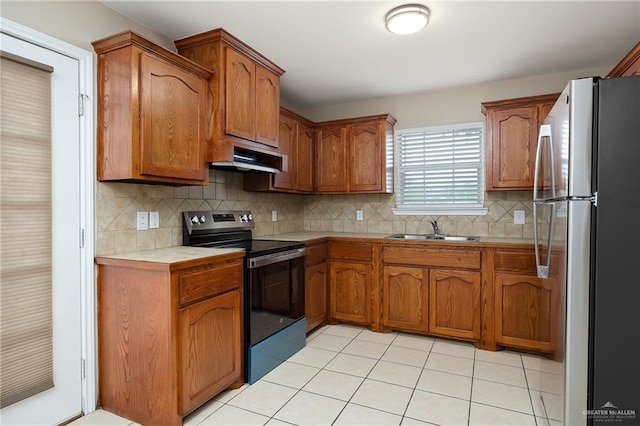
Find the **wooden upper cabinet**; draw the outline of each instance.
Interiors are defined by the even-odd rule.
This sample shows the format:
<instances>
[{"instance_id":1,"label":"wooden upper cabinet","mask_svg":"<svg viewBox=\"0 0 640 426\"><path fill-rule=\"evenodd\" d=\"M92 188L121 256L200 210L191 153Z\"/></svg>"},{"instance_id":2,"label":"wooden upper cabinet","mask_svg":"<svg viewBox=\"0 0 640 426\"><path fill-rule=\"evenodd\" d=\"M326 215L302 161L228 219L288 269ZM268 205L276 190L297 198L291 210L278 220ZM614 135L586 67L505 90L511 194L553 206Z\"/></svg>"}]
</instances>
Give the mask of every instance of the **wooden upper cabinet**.
<instances>
[{"instance_id":1,"label":"wooden upper cabinet","mask_svg":"<svg viewBox=\"0 0 640 426\"><path fill-rule=\"evenodd\" d=\"M382 180L384 171L381 165L384 164L384 159L380 157L384 152L380 145L384 143L384 139L380 137L380 131L378 123L366 123L350 126L349 131L349 154L350 176L350 191L355 192L375 191L382 189Z\"/></svg>"},{"instance_id":2,"label":"wooden upper cabinet","mask_svg":"<svg viewBox=\"0 0 640 426\"><path fill-rule=\"evenodd\" d=\"M611 78L618 77L630 76L635 75L640 75L640 42L638 42L631 50L610 72L607 76Z\"/></svg>"},{"instance_id":3,"label":"wooden upper cabinet","mask_svg":"<svg viewBox=\"0 0 640 426\"><path fill-rule=\"evenodd\" d=\"M316 193L393 193L393 130L396 120L386 113L385 115L371 116L317 123L316 138Z\"/></svg>"},{"instance_id":4,"label":"wooden upper cabinet","mask_svg":"<svg viewBox=\"0 0 640 426\"><path fill-rule=\"evenodd\" d=\"M279 76L263 67L257 65L256 70L256 141L276 148L279 146L278 135L278 128L280 108L279 104L280 94L280 87Z\"/></svg>"},{"instance_id":5,"label":"wooden upper cabinet","mask_svg":"<svg viewBox=\"0 0 640 426\"><path fill-rule=\"evenodd\" d=\"M289 159L293 160L292 163L296 160L297 149L296 145L297 135L297 126L294 120L287 117L281 117L279 127L280 151L286 153ZM278 189L293 190L295 189L296 176L296 167L291 167L295 165L290 163L288 171L277 173L273 175L273 187ZM268 175L264 178L269 179Z\"/></svg>"},{"instance_id":6,"label":"wooden upper cabinet","mask_svg":"<svg viewBox=\"0 0 640 426\"><path fill-rule=\"evenodd\" d=\"M334 127L322 127L317 130L316 137L316 162L315 166L316 184L316 192L346 192L348 188L347 181L347 159L346 155L347 133L347 128L344 126L336 126Z\"/></svg>"},{"instance_id":7,"label":"wooden upper cabinet","mask_svg":"<svg viewBox=\"0 0 640 426\"><path fill-rule=\"evenodd\" d=\"M226 130L229 134L278 148L279 97L280 93L279 76L259 65L246 56L227 46L226 51Z\"/></svg>"},{"instance_id":8,"label":"wooden upper cabinet","mask_svg":"<svg viewBox=\"0 0 640 426\"><path fill-rule=\"evenodd\" d=\"M237 52L230 48L226 48L226 53L226 119L226 130L229 134L252 140L256 140L256 67L255 63L245 56Z\"/></svg>"},{"instance_id":9,"label":"wooden upper cabinet","mask_svg":"<svg viewBox=\"0 0 640 426\"><path fill-rule=\"evenodd\" d=\"M302 123L298 123L298 129L297 152L296 158L297 164L297 189L302 192L312 192L314 189L314 175L313 173L315 168L314 153L314 144L315 130L310 126Z\"/></svg>"},{"instance_id":10,"label":"wooden upper cabinet","mask_svg":"<svg viewBox=\"0 0 640 426\"><path fill-rule=\"evenodd\" d=\"M213 95L208 124L209 138L207 157L209 161L232 163L235 150L239 150L257 155L260 162L281 170L286 167L285 155L278 151L280 99L280 78L285 71L255 50L223 29L219 28L175 41L179 54L213 71L213 76L209 82L209 89Z\"/></svg>"},{"instance_id":11,"label":"wooden upper cabinet","mask_svg":"<svg viewBox=\"0 0 640 426\"><path fill-rule=\"evenodd\" d=\"M522 190L533 189L535 160L538 133L540 126L560 94L551 94L540 96L512 99L482 103L482 110L486 117L486 191L497 190Z\"/></svg>"},{"instance_id":12,"label":"wooden upper cabinet","mask_svg":"<svg viewBox=\"0 0 640 426\"><path fill-rule=\"evenodd\" d=\"M248 191L266 191L296 193L310 193L314 190L313 175L314 164L313 145L315 132L313 123L289 110L281 107L279 122L279 152L287 156L288 162L288 169L276 174L258 173L244 173L244 189Z\"/></svg>"},{"instance_id":13,"label":"wooden upper cabinet","mask_svg":"<svg viewBox=\"0 0 640 426\"><path fill-rule=\"evenodd\" d=\"M98 180L105 181L115 180L133 182L175 184L204 185L208 183L208 168L205 157L208 92L207 87L211 72L190 61L151 43L133 32L127 31L92 43L98 56L98 99L97 170Z\"/></svg>"}]
</instances>

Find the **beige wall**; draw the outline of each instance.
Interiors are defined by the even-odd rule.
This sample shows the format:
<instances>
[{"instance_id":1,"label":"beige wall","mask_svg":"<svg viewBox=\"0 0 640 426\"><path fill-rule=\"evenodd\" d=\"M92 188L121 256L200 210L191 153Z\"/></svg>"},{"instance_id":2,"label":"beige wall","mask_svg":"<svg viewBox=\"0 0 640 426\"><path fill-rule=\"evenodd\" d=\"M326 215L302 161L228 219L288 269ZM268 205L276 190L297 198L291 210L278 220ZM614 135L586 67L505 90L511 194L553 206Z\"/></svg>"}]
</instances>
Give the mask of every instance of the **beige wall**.
<instances>
[{"instance_id":1,"label":"beige wall","mask_svg":"<svg viewBox=\"0 0 640 426\"><path fill-rule=\"evenodd\" d=\"M117 183L96 183L96 199L97 255L108 254L144 249L181 245L182 234L180 212L184 210L205 209L251 209L256 219L255 235L260 236L283 232L306 230L390 232L430 232L429 220L438 219L444 232L469 235L528 238L532 236L530 191L486 193L486 204L490 213L485 216L394 216L391 210L395 204L395 195L334 195L302 196L249 193L242 190L242 175L225 172L211 171L211 185L204 187L174 187ZM569 79L579 76L606 74L613 65L600 68L496 82L310 109L300 109L283 99L282 104L315 121L383 113L391 113L398 121L396 129L477 121L483 121L480 102L561 91ZM8 19L90 51L92 41L126 30L131 29L165 48L176 50L170 40L94 1L48 1L42 2L2 1L0 15ZM135 231L135 211L160 211L161 228L147 231ZM527 225L513 225L513 210L525 210ZM271 210L278 210L279 222L271 222ZM365 221L356 221L356 210L363 210Z\"/></svg>"},{"instance_id":2,"label":"beige wall","mask_svg":"<svg viewBox=\"0 0 640 426\"><path fill-rule=\"evenodd\" d=\"M517 79L499 81L462 87L431 91L401 96L396 96L330 106L304 109L300 108L294 110L314 121L321 121L342 118L385 113L389 113L397 119L396 129L405 129L429 126L483 121L484 117L481 111L481 102L551 93L561 92L570 79L582 76L597 75L605 75L615 64L605 67Z\"/></svg>"},{"instance_id":3,"label":"beige wall","mask_svg":"<svg viewBox=\"0 0 640 426\"><path fill-rule=\"evenodd\" d=\"M304 229L314 231L406 233L422 233L433 232L429 220L438 220L442 232L451 234L495 237L524 238L533 238L531 191L498 191L485 194L485 206L489 209L486 216L395 216L392 211L395 206L395 195L333 196L314 196L305 202ZM590 75L606 75L613 65L606 67L493 82L484 84L398 96L324 107L296 110L302 115L314 121L385 113L389 113L397 119L395 130L441 125L483 121L484 117L481 111L481 102L558 92L562 91L570 79ZM525 210L525 225L514 225L513 220L514 210ZM356 210L363 210L364 221L356 221Z\"/></svg>"},{"instance_id":4,"label":"beige wall","mask_svg":"<svg viewBox=\"0 0 640 426\"><path fill-rule=\"evenodd\" d=\"M176 50L171 40L152 31L146 27L118 13L96 1L8 1L2 0L0 7L0 16L81 48L92 51L91 42L125 30L132 30L154 42L172 51Z\"/></svg>"}]
</instances>

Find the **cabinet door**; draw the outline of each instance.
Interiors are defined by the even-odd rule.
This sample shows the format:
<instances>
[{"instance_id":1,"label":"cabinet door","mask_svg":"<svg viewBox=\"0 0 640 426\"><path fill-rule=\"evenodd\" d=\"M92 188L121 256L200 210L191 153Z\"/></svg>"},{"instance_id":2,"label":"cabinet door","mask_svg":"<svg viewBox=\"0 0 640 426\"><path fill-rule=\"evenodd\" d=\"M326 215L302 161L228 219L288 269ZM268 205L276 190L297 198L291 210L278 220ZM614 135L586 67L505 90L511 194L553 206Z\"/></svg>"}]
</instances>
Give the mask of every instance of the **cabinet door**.
<instances>
[{"instance_id":1,"label":"cabinet door","mask_svg":"<svg viewBox=\"0 0 640 426\"><path fill-rule=\"evenodd\" d=\"M458 271L442 269L431 269L429 273L429 331L434 334L478 340L480 336L480 290L481 280L479 272L471 271Z\"/></svg>"},{"instance_id":2,"label":"cabinet door","mask_svg":"<svg viewBox=\"0 0 640 426\"><path fill-rule=\"evenodd\" d=\"M327 272L327 263L322 263L306 268L305 275L305 313L307 320L307 331L310 331L327 320L328 303Z\"/></svg>"},{"instance_id":3,"label":"cabinet door","mask_svg":"<svg viewBox=\"0 0 640 426\"><path fill-rule=\"evenodd\" d=\"M202 404L240 378L242 374L242 363L241 296L239 290L234 290L192 305L180 311L180 362L182 375L181 406L182 414L188 413Z\"/></svg>"},{"instance_id":4,"label":"cabinet door","mask_svg":"<svg viewBox=\"0 0 640 426\"><path fill-rule=\"evenodd\" d=\"M208 172L205 162L205 127L204 123L207 85L205 81L168 62L162 61L145 53L141 53L139 74L141 95L140 116L140 170L142 175L199 180L205 180ZM134 154L132 161L136 161Z\"/></svg>"},{"instance_id":5,"label":"cabinet door","mask_svg":"<svg viewBox=\"0 0 640 426\"><path fill-rule=\"evenodd\" d=\"M538 129L538 110L536 106L490 111L487 116L487 124L490 128L490 142L491 174L487 180L487 189L533 189L535 157Z\"/></svg>"},{"instance_id":6,"label":"cabinet door","mask_svg":"<svg viewBox=\"0 0 640 426\"><path fill-rule=\"evenodd\" d=\"M362 324L368 324L370 321L370 311L371 299L370 295L371 287L371 278L372 274L370 265L357 263L330 262L330 318Z\"/></svg>"},{"instance_id":7,"label":"cabinet door","mask_svg":"<svg viewBox=\"0 0 640 426\"><path fill-rule=\"evenodd\" d=\"M280 94L279 77L275 74L258 65L255 68L256 80L255 84L256 90L256 141L277 148L279 145L278 134L280 110L279 105Z\"/></svg>"},{"instance_id":8,"label":"cabinet door","mask_svg":"<svg viewBox=\"0 0 640 426\"><path fill-rule=\"evenodd\" d=\"M347 178L346 145L347 131L346 127L331 127L317 130L316 146L317 166L315 171L317 192L346 192L348 187L347 184Z\"/></svg>"},{"instance_id":9,"label":"cabinet door","mask_svg":"<svg viewBox=\"0 0 640 426\"><path fill-rule=\"evenodd\" d=\"M280 120L279 128L280 152L288 156L288 171L284 172L276 173L273 176L273 184L274 188L282 189L293 190L295 185L295 177L298 164L296 156L297 147L296 149L297 126L294 120L283 116Z\"/></svg>"},{"instance_id":10,"label":"cabinet door","mask_svg":"<svg viewBox=\"0 0 640 426\"><path fill-rule=\"evenodd\" d=\"M428 274L426 269L414 267L385 266L383 273L383 325L395 329L408 331L427 332L428 319L427 315L428 303Z\"/></svg>"},{"instance_id":11,"label":"cabinet door","mask_svg":"<svg viewBox=\"0 0 640 426\"><path fill-rule=\"evenodd\" d=\"M229 48L226 49L226 90L225 94L226 116L226 133L239 137L251 140L255 140L256 136L256 80L255 76L256 72L256 67L255 63L245 56Z\"/></svg>"},{"instance_id":12,"label":"cabinet door","mask_svg":"<svg viewBox=\"0 0 640 426\"><path fill-rule=\"evenodd\" d=\"M315 163L313 145L314 131L305 125L298 123L297 154L297 190L305 192L312 192L314 188L313 180L314 164Z\"/></svg>"},{"instance_id":13,"label":"cabinet door","mask_svg":"<svg viewBox=\"0 0 640 426\"><path fill-rule=\"evenodd\" d=\"M555 345L555 331L553 327L557 320L557 312L558 296L555 288L557 283L553 278L542 280L532 275L501 273L495 273L495 320L496 342L500 344L549 352L553 352Z\"/></svg>"},{"instance_id":14,"label":"cabinet door","mask_svg":"<svg viewBox=\"0 0 640 426\"><path fill-rule=\"evenodd\" d=\"M349 154L350 180L349 191L354 192L382 191L382 174L385 160L382 157L382 137L380 133L380 129L377 123L370 124L361 124L350 126L348 136Z\"/></svg>"}]
</instances>

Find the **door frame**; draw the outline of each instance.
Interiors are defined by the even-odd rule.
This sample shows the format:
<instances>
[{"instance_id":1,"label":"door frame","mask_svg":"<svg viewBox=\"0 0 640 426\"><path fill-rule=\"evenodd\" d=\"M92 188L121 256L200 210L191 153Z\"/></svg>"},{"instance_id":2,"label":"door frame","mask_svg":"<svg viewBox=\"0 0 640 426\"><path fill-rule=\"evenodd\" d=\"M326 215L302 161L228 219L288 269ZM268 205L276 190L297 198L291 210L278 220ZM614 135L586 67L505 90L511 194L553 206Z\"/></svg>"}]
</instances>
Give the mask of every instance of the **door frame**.
<instances>
[{"instance_id":1,"label":"door frame","mask_svg":"<svg viewBox=\"0 0 640 426\"><path fill-rule=\"evenodd\" d=\"M95 69L93 52L88 51L4 18L0 17L0 32L77 60L79 65L79 93L83 94L82 102L84 114L79 117L80 163L80 226L78 240L81 247L81 322L81 355L84 371L82 383L82 410L85 415L96 410L97 398L97 353L96 284L94 260L95 234L94 206L95 202L95 178L96 174L95 161L95 108L97 96L94 83Z\"/></svg>"}]
</instances>

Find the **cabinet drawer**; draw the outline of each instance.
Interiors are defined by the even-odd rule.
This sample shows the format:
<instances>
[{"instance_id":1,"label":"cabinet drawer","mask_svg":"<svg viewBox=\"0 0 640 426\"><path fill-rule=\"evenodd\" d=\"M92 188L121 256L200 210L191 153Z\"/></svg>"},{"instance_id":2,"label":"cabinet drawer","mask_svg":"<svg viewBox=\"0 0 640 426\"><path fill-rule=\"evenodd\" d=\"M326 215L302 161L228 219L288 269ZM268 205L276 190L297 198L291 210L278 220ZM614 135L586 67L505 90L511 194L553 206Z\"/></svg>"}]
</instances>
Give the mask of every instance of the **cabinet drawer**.
<instances>
[{"instance_id":1,"label":"cabinet drawer","mask_svg":"<svg viewBox=\"0 0 640 426\"><path fill-rule=\"evenodd\" d=\"M462 249L458 250L434 248L408 247L402 247L388 246L383 248L383 262L386 263L412 265L430 267L453 267L457 269L480 269L480 250Z\"/></svg>"},{"instance_id":2,"label":"cabinet drawer","mask_svg":"<svg viewBox=\"0 0 640 426\"><path fill-rule=\"evenodd\" d=\"M307 252L306 253L305 264L307 267L326 262L328 255L328 247L326 242L318 244L311 245L306 247Z\"/></svg>"},{"instance_id":3,"label":"cabinet drawer","mask_svg":"<svg viewBox=\"0 0 640 426\"><path fill-rule=\"evenodd\" d=\"M537 273L535 254L535 250L531 249L526 251L516 251L494 250L494 270L502 272L513 272L536 275ZM558 271L559 261L559 256L553 253L551 256L550 268L549 269L551 273Z\"/></svg>"},{"instance_id":4,"label":"cabinet drawer","mask_svg":"<svg viewBox=\"0 0 640 426\"><path fill-rule=\"evenodd\" d=\"M372 243L335 242L331 242L329 246L329 251L331 259L355 260L359 261L370 262L372 259Z\"/></svg>"},{"instance_id":5,"label":"cabinet drawer","mask_svg":"<svg viewBox=\"0 0 640 426\"><path fill-rule=\"evenodd\" d=\"M235 263L229 265L182 275L179 279L180 303L182 305L233 289L237 288L241 285L243 278L243 269L241 263Z\"/></svg>"}]
</instances>

